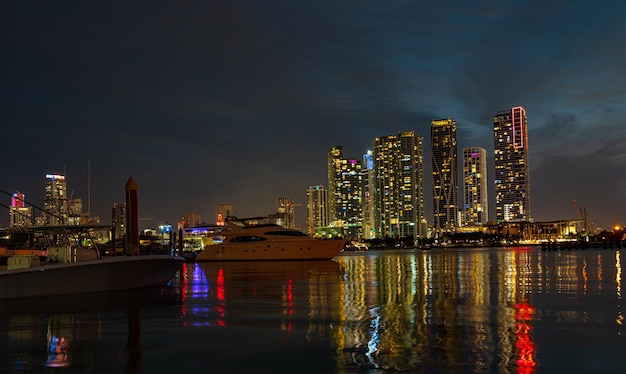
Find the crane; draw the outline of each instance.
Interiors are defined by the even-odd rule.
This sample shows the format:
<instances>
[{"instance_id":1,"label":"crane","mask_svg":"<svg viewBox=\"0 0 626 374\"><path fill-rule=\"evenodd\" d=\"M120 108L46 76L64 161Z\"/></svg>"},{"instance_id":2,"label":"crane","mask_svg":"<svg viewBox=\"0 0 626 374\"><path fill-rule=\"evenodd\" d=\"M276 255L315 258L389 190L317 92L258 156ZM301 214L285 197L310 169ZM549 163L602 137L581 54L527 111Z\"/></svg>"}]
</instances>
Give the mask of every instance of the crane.
<instances>
[{"instance_id":1,"label":"crane","mask_svg":"<svg viewBox=\"0 0 626 374\"><path fill-rule=\"evenodd\" d=\"M578 205L576 200L573 200L573 206L578 218L579 219L583 221L583 224L582 231L588 231L589 219L588 214L586 208L581 209Z\"/></svg>"}]
</instances>

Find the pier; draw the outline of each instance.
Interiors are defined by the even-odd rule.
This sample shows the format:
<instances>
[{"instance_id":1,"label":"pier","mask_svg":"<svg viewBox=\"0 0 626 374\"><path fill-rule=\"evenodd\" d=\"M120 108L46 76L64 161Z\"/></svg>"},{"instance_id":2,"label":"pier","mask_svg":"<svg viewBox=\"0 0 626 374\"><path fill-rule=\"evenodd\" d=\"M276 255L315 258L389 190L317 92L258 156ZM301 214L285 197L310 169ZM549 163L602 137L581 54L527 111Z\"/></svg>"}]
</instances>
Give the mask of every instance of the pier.
<instances>
[{"instance_id":1,"label":"pier","mask_svg":"<svg viewBox=\"0 0 626 374\"><path fill-rule=\"evenodd\" d=\"M579 241L563 241L541 242L541 250L544 251L569 250L597 249L620 249L626 245L625 240L619 240L615 241L599 241L595 242Z\"/></svg>"}]
</instances>

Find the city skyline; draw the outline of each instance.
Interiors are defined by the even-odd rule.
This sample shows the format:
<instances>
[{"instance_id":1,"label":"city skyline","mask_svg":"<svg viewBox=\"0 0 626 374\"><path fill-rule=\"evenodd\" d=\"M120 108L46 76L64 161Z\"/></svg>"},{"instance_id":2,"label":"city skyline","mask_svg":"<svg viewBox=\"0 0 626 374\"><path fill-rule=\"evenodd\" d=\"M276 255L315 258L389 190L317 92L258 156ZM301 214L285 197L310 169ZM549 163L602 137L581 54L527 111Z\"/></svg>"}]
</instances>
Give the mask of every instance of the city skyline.
<instances>
[{"instance_id":1,"label":"city skyline","mask_svg":"<svg viewBox=\"0 0 626 374\"><path fill-rule=\"evenodd\" d=\"M194 210L202 217L214 217L216 204L229 202L238 216L254 216L274 212L278 196L294 197L296 203L305 204L307 187L327 183L326 151L335 144L342 144L345 155L361 157L376 137L412 130L424 138L424 150L430 152L429 125L433 119L453 117L457 125L458 150L474 146L486 149L489 171L493 164L493 114L520 105L527 110L533 219L540 222L577 217L573 201L586 210L595 226L610 229L613 224L626 224L626 125L626 78L623 73L626 53L619 42L626 38L626 3L609 3L458 1L443 2L359 2L273 3L141 4L121 2L66 4L33 1L1 4L3 27L2 106L5 152L0 169L1 189L25 194L27 200L42 206L45 174L65 174L68 194L81 198L93 215L107 221L113 203L124 202L124 185L131 176L138 184L139 216L153 218L150 226L175 222ZM432 221L432 191L424 189L425 219ZM305 226L305 208L297 210L296 226ZM0 227L9 225L8 213L0 216ZM429 179L431 162L424 162L424 173ZM486 178L493 197L494 175Z\"/></svg>"}]
</instances>

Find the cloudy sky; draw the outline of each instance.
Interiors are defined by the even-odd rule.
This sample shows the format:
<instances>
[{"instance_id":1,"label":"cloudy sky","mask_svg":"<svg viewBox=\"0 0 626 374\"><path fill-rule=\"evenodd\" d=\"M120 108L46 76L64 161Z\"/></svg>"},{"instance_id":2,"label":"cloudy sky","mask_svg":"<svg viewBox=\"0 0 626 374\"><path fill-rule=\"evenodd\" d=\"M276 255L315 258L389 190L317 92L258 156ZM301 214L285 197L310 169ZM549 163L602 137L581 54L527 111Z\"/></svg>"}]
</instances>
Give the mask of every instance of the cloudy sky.
<instances>
[{"instance_id":1,"label":"cloudy sky","mask_svg":"<svg viewBox=\"0 0 626 374\"><path fill-rule=\"evenodd\" d=\"M125 184L131 176L139 186L139 213L148 227L176 220L194 210L210 223L215 220L215 206L223 201L232 204L238 217L275 213L277 196L289 196L304 205L307 186L326 184L326 154L331 145L343 145L345 157L359 157L369 149L375 137L413 130L425 139L426 217L432 222L429 120L450 117L457 121L459 150L473 145L486 148L493 164L493 114L519 104L526 107L529 125L532 216L539 221L576 218L572 200L585 209L596 226L608 227L626 220L626 2L558 0L290 1L3 1L0 7L0 80L3 150L0 168L0 190L12 192L19 190L35 205L43 204L44 177L48 173L66 173L69 194L90 206L91 213L110 223L110 204L125 201ZM304 227L304 206L298 207L297 224ZM0 216L0 226L8 226L8 212Z\"/></svg>"}]
</instances>

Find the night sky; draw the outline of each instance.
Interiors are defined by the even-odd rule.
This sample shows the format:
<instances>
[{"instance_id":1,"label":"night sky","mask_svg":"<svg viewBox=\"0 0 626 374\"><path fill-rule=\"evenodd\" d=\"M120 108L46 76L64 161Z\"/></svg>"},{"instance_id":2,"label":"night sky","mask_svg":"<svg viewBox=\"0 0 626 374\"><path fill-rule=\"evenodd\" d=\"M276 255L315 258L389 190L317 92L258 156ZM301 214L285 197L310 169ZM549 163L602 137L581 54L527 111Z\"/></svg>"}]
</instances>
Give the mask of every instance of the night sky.
<instances>
[{"instance_id":1,"label":"night sky","mask_svg":"<svg viewBox=\"0 0 626 374\"><path fill-rule=\"evenodd\" d=\"M143 227L177 222L183 214L195 211L207 222L214 222L216 204L228 201L240 217L275 213L278 196L294 197L297 204L296 225L304 227L307 186L327 184L327 149L342 144L345 158L359 158L369 149L375 137L411 130L424 137L426 218L432 223L430 148L430 120L450 117L456 120L459 155L464 147L483 146L489 155L489 181L493 184L493 115L518 104L527 110L529 129L532 217L537 221L577 218L571 201L586 209L595 225L607 228L626 222L626 1L466 1L358 1L4 1L0 6L0 80L3 153L0 170L0 189L10 192L21 190L34 205L43 205L45 174L66 173L69 196L82 199L85 209L109 224L111 203L125 201L125 184L131 176L138 185L139 211ZM0 226L8 226L8 211L0 215ZM493 214L495 195L488 200Z\"/></svg>"}]
</instances>

